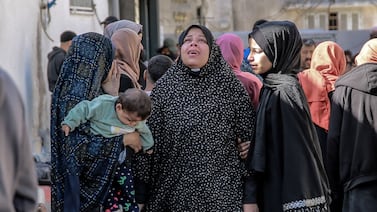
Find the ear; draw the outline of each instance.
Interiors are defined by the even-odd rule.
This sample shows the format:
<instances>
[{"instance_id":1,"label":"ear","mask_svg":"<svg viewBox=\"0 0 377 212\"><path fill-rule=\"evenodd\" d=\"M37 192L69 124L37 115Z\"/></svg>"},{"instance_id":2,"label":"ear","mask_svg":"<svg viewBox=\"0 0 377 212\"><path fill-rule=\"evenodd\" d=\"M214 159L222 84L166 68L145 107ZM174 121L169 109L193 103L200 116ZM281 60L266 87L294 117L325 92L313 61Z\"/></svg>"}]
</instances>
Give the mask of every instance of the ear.
<instances>
[{"instance_id":1,"label":"ear","mask_svg":"<svg viewBox=\"0 0 377 212\"><path fill-rule=\"evenodd\" d=\"M120 111L123 110L121 103L117 103L115 107L116 111Z\"/></svg>"}]
</instances>

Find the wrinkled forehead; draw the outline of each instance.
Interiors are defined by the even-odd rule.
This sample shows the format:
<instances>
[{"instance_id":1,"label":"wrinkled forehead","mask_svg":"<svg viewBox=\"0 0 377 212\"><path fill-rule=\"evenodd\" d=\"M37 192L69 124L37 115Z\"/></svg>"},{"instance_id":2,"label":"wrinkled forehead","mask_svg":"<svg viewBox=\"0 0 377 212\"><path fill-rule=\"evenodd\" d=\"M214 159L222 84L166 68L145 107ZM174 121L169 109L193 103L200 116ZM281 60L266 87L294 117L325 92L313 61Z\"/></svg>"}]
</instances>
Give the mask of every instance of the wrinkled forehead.
<instances>
[{"instance_id":1,"label":"wrinkled forehead","mask_svg":"<svg viewBox=\"0 0 377 212\"><path fill-rule=\"evenodd\" d=\"M187 33L184 38L200 37L206 39L207 41L207 39L204 33L201 29L196 27L194 27L190 28L187 32Z\"/></svg>"}]
</instances>

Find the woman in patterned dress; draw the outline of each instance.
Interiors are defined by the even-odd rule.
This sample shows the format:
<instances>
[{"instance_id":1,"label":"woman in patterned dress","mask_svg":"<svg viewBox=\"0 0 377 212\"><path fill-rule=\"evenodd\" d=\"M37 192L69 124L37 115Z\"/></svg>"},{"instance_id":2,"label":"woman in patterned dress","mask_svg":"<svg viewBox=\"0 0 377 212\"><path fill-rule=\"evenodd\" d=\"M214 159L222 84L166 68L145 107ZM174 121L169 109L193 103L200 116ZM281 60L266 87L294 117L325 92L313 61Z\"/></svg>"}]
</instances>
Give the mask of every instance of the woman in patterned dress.
<instances>
[{"instance_id":1,"label":"woman in patterned dress","mask_svg":"<svg viewBox=\"0 0 377 212\"><path fill-rule=\"evenodd\" d=\"M106 38L98 33L90 32L75 37L65 59L63 66L52 97L51 114L52 173L52 211L56 212L63 211L94 211L102 206L105 196L108 192L116 169L119 155L123 148L123 145L132 141L131 136L139 137L138 133L108 138L91 134L89 123L82 124L74 131L69 134L66 138L61 130L61 123L71 108L79 102L83 100L90 100L104 93L118 95L120 73L109 71L113 60L113 49L110 39ZM135 149L141 148L137 143Z\"/></svg>"},{"instance_id":2,"label":"woman in patterned dress","mask_svg":"<svg viewBox=\"0 0 377 212\"><path fill-rule=\"evenodd\" d=\"M251 141L254 131L255 112L247 94L245 90L221 55L220 49L214 41L212 34L206 27L199 25L192 25L185 30L179 41L180 49L180 57L157 83L151 94L153 105L152 112L148 122L156 142L152 165L152 185L146 207L146 211L239 211L242 206L242 194L243 176L245 168L237 148L238 138L242 142Z\"/></svg>"}]
</instances>

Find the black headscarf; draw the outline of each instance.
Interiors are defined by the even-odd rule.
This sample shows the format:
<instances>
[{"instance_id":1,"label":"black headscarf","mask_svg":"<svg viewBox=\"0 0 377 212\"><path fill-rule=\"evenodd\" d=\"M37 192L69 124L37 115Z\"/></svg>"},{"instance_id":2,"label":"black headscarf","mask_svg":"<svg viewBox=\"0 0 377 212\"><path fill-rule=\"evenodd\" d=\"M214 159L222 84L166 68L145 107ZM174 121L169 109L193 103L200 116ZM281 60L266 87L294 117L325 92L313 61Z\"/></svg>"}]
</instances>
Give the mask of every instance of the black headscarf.
<instances>
[{"instance_id":1,"label":"black headscarf","mask_svg":"<svg viewBox=\"0 0 377 212\"><path fill-rule=\"evenodd\" d=\"M204 26L200 25L191 25L184 31L183 31L179 37L179 46L182 46L184 39L187 35L190 30L190 29L195 28L199 28L203 33L206 38L210 50L212 49L212 45L214 40L213 36L210 30Z\"/></svg>"},{"instance_id":2,"label":"black headscarf","mask_svg":"<svg viewBox=\"0 0 377 212\"><path fill-rule=\"evenodd\" d=\"M301 37L297 28L292 22L286 21L269 21L255 27L252 33L251 32L252 37L256 42L263 50L266 55L272 63L272 69L267 72L270 73L279 73L284 74L293 73L297 73L299 69L300 63L300 51L302 46L302 42ZM285 61L291 61L288 63Z\"/></svg>"}]
</instances>

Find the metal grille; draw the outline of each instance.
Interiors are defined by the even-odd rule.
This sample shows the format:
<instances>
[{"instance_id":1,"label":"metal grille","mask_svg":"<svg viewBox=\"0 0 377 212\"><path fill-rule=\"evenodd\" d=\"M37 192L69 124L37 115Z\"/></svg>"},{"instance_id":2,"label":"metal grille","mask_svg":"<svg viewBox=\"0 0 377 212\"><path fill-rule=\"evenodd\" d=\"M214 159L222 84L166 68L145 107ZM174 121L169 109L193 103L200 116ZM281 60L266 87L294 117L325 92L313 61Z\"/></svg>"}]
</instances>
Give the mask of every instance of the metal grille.
<instances>
[{"instance_id":1,"label":"metal grille","mask_svg":"<svg viewBox=\"0 0 377 212\"><path fill-rule=\"evenodd\" d=\"M74 13L79 12L93 12L93 6L92 8L93 3L92 0L70 0L70 11Z\"/></svg>"}]
</instances>

